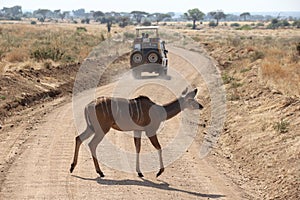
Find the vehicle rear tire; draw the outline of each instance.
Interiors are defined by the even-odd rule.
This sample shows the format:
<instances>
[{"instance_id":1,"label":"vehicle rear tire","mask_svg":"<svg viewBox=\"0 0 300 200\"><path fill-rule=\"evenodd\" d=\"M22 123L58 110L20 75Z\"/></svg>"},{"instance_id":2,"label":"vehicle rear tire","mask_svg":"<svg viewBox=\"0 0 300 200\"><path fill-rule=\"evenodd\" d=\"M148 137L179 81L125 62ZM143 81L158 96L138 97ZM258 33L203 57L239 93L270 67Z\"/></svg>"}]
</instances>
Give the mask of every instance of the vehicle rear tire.
<instances>
[{"instance_id":1,"label":"vehicle rear tire","mask_svg":"<svg viewBox=\"0 0 300 200\"><path fill-rule=\"evenodd\" d=\"M155 51L150 51L147 55L146 57L148 62L151 63L159 63L160 58L159 54Z\"/></svg>"},{"instance_id":2,"label":"vehicle rear tire","mask_svg":"<svg viewBox=\"0 0 300 200\"><path fill-rule=\"evenodd\" d=\"M143 56L141 52L137 51L135 52L133 52L130 57L130 60L131 66L134 66L132 67L137 66L143 64Z\"/></svg>"}]
</instances>

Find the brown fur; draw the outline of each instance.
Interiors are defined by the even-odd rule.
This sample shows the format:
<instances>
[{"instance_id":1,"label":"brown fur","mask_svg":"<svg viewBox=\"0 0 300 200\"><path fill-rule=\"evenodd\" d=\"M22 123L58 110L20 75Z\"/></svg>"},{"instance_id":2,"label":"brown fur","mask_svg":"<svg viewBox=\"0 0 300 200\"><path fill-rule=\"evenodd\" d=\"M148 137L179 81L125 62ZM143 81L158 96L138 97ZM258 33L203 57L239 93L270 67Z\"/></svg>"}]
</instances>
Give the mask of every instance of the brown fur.
<instances>
[{"instance_id":1,"label":"brown fur","mask_svg":"<svg viewBox=\"0 0 300 200\"><path fill-rule=\"evenodd\" d=\"M160 169L156 176L159 176L164 170L161 147L157 138L156 132L162 122L173 117L186 108L189 109L201 109L204 107L194 99L197 92L197 88L194 91L187 93L187 90L183 92L184 96L164 105L158 105L145 96L140 96L134 99L100 97L88 104L85 108L85 118L87 123L87 127L85 131L76 137L76 141L74 159L70 171L72 173L77 163L79 148L82 142L93 134L94 136L89 145L92 155L96 171L102 178L104 175L99 166L96 154L96 150L97 146L101 141L107 132L112 128L121 131L134 131L134 141L136 149L137 157L136 170L139 176L143 176L139 168L139 157L141 142L141 132L144 131L150 140L153 146L158 150L160 162Z\"/></svg>"}]
</instances>

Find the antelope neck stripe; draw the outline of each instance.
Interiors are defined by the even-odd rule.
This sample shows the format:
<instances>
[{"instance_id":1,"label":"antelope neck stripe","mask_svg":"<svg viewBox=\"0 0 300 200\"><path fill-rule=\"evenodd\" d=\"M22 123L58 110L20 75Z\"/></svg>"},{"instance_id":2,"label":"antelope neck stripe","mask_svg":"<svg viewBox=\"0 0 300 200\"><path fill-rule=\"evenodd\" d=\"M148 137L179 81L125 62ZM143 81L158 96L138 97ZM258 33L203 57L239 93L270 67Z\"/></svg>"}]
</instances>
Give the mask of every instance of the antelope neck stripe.
<instances>
[{"instance_id":1,"label":"antelope neck stripe","mask_svg":"<svg viewBox=\"0 0 300 200\"><path fill-rule=\"evenodd\" d=\"M139 104L139 109L138 110L140 111L140 115L139 115L142 119L143 113L142 112L142 108L141 101L139 101L138 106ZM139 119L138 122L140 119L139 117Z\"/></svg>"},{"instance_id":2,"label":"antelope neck stripe","mask_svg":"<svg viewBox=\"0 0 300 200\"><path fill-rule=\"evenodd\" d=\"M141 115L140 111L141 111L139 108L139 104L138 106L139 102L135 100L134 99L134 103L136 108L137 120L136 118L137 122L140 120L140 113Z\"/></svg>"},{"instance_id":3,"label":"antelope neck stripe","mask_svg":"<svg viewBox=\"0 0 300 200\"><path fill-rule=\"evenodd\" d=\"M104 115L104 117L106 117L105 108L104 110L104 105L102 105L106 102L104 100L100 103L102 111Z\"/></svg>"},{"instance_id":4,"label":"antelope neck stripe","mask_svg":"<svg viewBox=\"0 0 300 200\"><path fill-rule=\"evenodd\" d=\"M107 98L105 97L104 96L102 103L101 101L101 106L103 113L105 117L108 117L110 112L109 111Z\"/></svg>"}]
</instances>

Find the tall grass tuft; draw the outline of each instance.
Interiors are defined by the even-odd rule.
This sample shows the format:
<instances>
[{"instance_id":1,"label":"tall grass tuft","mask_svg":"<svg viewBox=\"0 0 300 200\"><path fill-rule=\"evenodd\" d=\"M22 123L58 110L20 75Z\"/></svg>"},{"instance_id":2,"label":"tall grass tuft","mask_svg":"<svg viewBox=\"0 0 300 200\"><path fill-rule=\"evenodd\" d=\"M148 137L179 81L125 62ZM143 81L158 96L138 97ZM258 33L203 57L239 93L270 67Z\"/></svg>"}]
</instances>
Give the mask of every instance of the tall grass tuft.
<instances>
[{"instance_id":1,"label":"tall grass tuft","mask_svg":"<svg viewBox=\"0 0 300 200\"><path fill-rule=\"evenodd\" d=\"M267 84L277 88L278 89L282 92L288 95L293 95L300 96L300 71L299 67L300 65L295 63L287 63L289 62L284 63L280 58L276 57L276 55L272 56L268 55L270 56L266 57L262 63L261 70L263 79L267 82Z\"/></svg>"},{"instance_id":2,"label":"tall grass tuft","mask_svg":"<svg viewBox=\"0 0 300 200\"><path fill-rule=\"evenodd\" d=\"M274 129L275 130L280 133L287 133L289 129L289 122L282 119L280 121L275 123L273 127Z\"/></svg>"},{"instance_id":3,"label":"tall grass tuft","mask_svg":"<svg viewBox=\"0 0 300 200\"><path fill-rule=\"evenodd\" d=\"M14 63L17 62L23 62L27 60L29 56L28 53L29 52L25 50L27 49L21 48L19 48L17 49L7 53L6 56L5 55L7 61L10 62Z\"/></svg>"}]
</instances>

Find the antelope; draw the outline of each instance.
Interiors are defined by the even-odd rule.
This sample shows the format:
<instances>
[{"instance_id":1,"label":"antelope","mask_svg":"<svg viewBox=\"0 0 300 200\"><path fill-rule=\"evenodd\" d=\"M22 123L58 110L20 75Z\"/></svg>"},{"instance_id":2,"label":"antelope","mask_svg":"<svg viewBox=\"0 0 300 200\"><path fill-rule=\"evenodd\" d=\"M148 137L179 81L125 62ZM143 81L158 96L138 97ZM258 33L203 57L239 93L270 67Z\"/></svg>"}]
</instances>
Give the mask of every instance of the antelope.
<instances>
[{"instance_id":1,"label":"antelope","mask_svg":"<svg viewBox=\"0 0 300 200\"><path fill-rule=\"evenodd\" d=\"M77 163L79 149L82 142L94 134L93 138L88 145L91 152L95 168L100 177L104 177L104 173L100 169L96 154L96 148L108 131L112 128L121 131L134 131L134 143L136 150L136 171L139 177L144 177L140 169L139 156L141 148L141 137L142 131L144 131L152 144L158 152L160 167L159 171L156 175L156 177L160 176L164 171L164 166L162 156L162 150L156 134L156 132L162 122L172 118L185 109L193 110L198 109L203 109L203 106L194 99L197 93L197 88L189 92L187 88L186 88L180 97L164 105L158 105L145 96L140 96L136 98L132 99L118 98L100 97L90 103L85 107L84 112L87 127L80 135L75 138L76 143L73 161L71 165L70 172L72 173Z\"/></svg>"}]
</instances>

